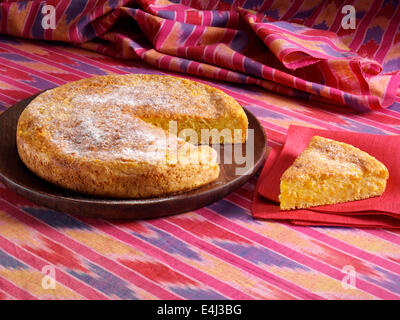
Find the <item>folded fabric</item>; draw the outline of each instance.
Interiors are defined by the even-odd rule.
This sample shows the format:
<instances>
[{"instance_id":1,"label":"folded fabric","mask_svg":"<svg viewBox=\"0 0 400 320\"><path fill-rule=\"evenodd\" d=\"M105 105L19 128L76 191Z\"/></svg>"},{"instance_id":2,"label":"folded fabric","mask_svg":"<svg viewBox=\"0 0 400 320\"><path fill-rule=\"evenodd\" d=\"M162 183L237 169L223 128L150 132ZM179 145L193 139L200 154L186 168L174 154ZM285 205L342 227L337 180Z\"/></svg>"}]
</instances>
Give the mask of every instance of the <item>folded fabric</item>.
<instances>
[{"instance_id":1,"label":"folded fabric","mask_svg":"<svg viewBox=\"0 0 400 320\"><path fill-rule=\"evenodd\" d=\"M290 126L284 147L274 147L270 152L257 184L252 206L252 214L256 218L287 220L299 225L323 225L371 227L400 228L400 191L398 187L400 183L400 151L397 147L400 142L400 136L391 136L364 134L342 131L331 131L295 126ZM311 138L316 135L321 136L350 144L370 154L386 165L389 171L389 177L386 189L382 196L339 204L314 207L306 209L286 211L280 211L279 206L280 178L285 170L293 163L295 159L307 146Z\"/></svg>"},{"instance_id":2,"label":"folded fabric","mask_svg":"<svg viewBox=\"0 0 400 320\"><path fill-rule=\"evenodd\" d=\"M186 1L148 0L87 0L83 1L63 0L42 1L9 1L0 3L1 20L0 33L33 39L66 41L78 46L120 58L139 59L159 68L208 78L247 84L254 84L278 93L311 100L348 106L358 111L366 111L388 107L394 103L400 80L399 71L400 51L395 49L397 41L394 37L395 32L385 33L385 27L395 25L396 15L392 3L383 3L377 0L353 2L358 16L356 23L362 25L362 33L355 30L342 30L338 25L337 12L341 11L341 2L311 3L304 6L298 1L251 1L239 2L242 6L232 5L230 1L193 1L189 7ZM43 28L43 20L51 5L56 8L55 28ZM369 20L367 12L373 12L377 19Z\"/></svg>"}]
</instances>

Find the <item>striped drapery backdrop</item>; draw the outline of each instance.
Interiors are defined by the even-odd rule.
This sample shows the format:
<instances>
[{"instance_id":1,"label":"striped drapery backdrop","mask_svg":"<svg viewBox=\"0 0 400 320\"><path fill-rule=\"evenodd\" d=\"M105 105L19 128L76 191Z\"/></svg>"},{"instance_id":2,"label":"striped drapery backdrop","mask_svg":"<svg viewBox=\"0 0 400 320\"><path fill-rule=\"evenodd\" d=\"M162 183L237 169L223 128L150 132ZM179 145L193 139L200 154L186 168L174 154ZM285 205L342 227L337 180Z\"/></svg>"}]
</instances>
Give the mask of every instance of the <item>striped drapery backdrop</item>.
<instances>
[{"instance_id":1,"label":"striped drapery backdrop","mask_svg":"<svg viewBox=\"0 0 400 320\"><path fill-rule=\"evenodd\" d=\"M64 41L119 58L136 59L146 62L158 68L219 80L258 85L271 91L290 96L348 106L358 111L366 111L388 107L394 103L397 89L400 79L395 68L399 58L398 22L400 18L397 1L288 1L235 1L231 4L227 1L188 1L142 0L138 1L122 0L54 0L50 1L13 1L0 4L1 19L0 32L25 38ZM340 8L345 4L353 5L357 18L355 30L341 28L343 16ZM55 28L43 28L45 5L53 5L55 13Z\"/></svg>"},{"instance_id":2,"label":"striped drapery backdrop","mask_svg":"<svg viewBox=\"0 0 400 320\"><path fill-rule=\"evenodd\" d=\"M397 95L400 64L400 7L396 1L298 1L153 1L61 1L1 1L0 9L0 113L17 102L41 91L72 81L96 75L135 73L172 74L203 82L224 90L256 115L266 130L270 147L284 143L290 123L318 128L390 135L400 134L400 101ZM199 210L161 219L142 221L117 221L80 218L38 206L15 194L0 183L0 299L400 299L400 232L395 230L296 226L286 223L252 219L250 212L251 199L257 180L256 176L245 185L221 200ZM356 8L356 30L343 29L341 9L347 3ZM44 4L54 5L56 12L56 29L42 29ZM56 287L48 288L42 281L49 267L54 272ZM348 288L343 282L349 269L356 272L355 288Z\"/></svg>"}]
</instances>

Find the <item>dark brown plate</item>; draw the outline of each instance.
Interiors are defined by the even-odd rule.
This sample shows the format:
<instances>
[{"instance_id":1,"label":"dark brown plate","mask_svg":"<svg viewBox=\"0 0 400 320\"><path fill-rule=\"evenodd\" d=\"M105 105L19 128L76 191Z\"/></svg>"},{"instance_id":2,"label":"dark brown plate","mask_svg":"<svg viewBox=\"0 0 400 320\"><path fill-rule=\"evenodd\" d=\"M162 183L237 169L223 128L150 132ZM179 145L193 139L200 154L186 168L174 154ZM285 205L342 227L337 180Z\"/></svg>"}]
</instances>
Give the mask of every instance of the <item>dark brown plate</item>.
<instances>
[{"instance_id":1,"label":"dark brown plate","mask_svg":"<svg viewBox=\"0 0 400 320\"><path fill-rule=\"evenodd\" d=\"M195 190L177 195L163 197L143 199L115 199L101 198L77 193L58 187L43 180L27 169L20 159L16 147L16 130L18 118L23 110L35 96L33 96L14 105L0 115L0 178L7 187L31 201L58 211L89 217L97 217L117 219L133 219L152 218L181 213L197 209L224 197L247 182L257 171L263 163L266 150L266 138L263 128L254 115L245 109L249 122L249 129L254 129L254 165L248 168L243 175L236 175L236 168L244 166L235 163L231 164L224 164L220 160L220 167L221 171L218 180ZM244 156L247 143L242 146ZM223 154L224 147L222 146L219 154Z\"/></svg>"}]
</instances>

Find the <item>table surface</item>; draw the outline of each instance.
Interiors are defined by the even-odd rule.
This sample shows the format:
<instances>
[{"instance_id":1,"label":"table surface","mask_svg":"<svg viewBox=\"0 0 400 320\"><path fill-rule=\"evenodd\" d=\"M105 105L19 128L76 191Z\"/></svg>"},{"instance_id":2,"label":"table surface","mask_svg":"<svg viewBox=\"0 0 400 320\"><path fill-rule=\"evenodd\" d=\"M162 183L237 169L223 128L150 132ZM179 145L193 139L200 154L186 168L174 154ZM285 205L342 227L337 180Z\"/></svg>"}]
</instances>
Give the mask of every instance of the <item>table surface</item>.
<instances>
[{"instance_id":1,"label":"table surface","mask_svg":"<svg viewBox=\"0 0 400 320\"><path fill-rule=\"evenodd\" d=\"M161 219L141 221L108 221L75 217L38 206L15 194L0 184L0 299L400 299L400 231L330 227L298 227L285 223L255 220L251 217L249 208L257 176L243 187L221 200L199 210ZM23 40L0 35L0 113L17 102L38 92L67 82L94 75L136 73L166 74L137 62L118 60L71 46ZM283 143L289 125L294 124L319 128L381 134L400 134L400 105L396 104L387 110L361 115L344 108L328 106L324 109L315 107L309 102L277 95L259 88L200 80L226 91L255 114L264 126L271 146ZM355 288L350 288L344 284L348 270L356 273ZM57 283L54 288L45 276L52 273Z\"/></svg>"}]
</instances>

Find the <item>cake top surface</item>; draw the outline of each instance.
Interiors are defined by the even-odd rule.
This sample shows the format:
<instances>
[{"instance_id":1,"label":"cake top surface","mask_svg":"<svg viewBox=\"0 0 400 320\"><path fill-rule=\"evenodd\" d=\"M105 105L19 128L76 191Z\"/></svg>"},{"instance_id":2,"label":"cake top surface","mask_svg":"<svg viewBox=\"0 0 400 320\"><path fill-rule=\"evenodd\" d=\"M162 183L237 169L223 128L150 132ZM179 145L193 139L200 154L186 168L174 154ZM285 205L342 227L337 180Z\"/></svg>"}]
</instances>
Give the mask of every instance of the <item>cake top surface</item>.
<instances>
[{"instance_id":1,"label":"cake top surface","mask_svg":"<svg viewBox=\"0 0 400 320\"><path fill-rule=\"evenodd\" d=\"M155 161L164 159L167 151L180 150L185 145L184 141L151 124L155 118L178 120L182 117L197 119L213 119L230 114L232 109L241 108L235 100L220 90L196 82L175 77L154 75L130 75L112 75L95 77L72 82L42 93L31 102L21 115L18 127L18 134L26 139L36 139L38 144L44 139L64 154L93 159L109 160L116 159L122 160Z\"/></svg>"},{"instance_id":2,"label":"cake top surface","mask_svg":"<svg viewBox=\"0 0 400 320\"><path fill-rule=\"evenodd\" d=\"M313 136L308 146L296 159L292 165L283 174L281 180L296 180L303 177L323 177L336 175L349 176L359 176L365 174L376 174L384 177L388 176L387 168L379 161L365 152L351 145L318 136Z\"/></svg>"},{"instance_id":3,"label":"cake top surface","mask_svg":"<svg viewBox=\"0 0 400 320\"><path fill-rule=\"evenodd\" d=\"M68 83L52 90L46 96L46 92L41 96L55 107L61 102L68 104L70 108L77 109L84 107L96 107L105 106L109 108L129 108L131 113L139 117L173 117L186 116L208 118L216 118L225 113L231 111L233 106L240 106L235 100L220 90L201 83L171 76L135 74L115 75L99 76Z\"/></svg>"}]
</instances>

